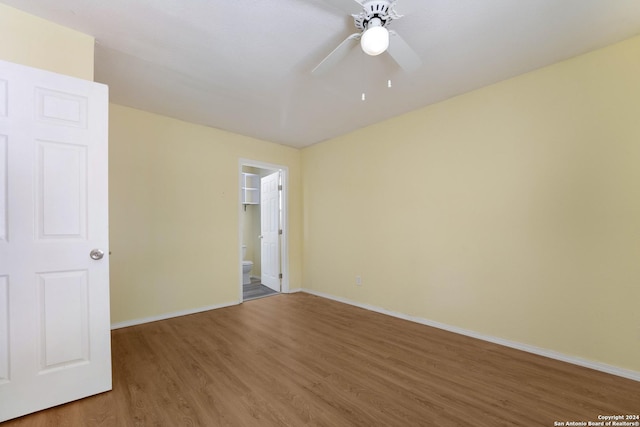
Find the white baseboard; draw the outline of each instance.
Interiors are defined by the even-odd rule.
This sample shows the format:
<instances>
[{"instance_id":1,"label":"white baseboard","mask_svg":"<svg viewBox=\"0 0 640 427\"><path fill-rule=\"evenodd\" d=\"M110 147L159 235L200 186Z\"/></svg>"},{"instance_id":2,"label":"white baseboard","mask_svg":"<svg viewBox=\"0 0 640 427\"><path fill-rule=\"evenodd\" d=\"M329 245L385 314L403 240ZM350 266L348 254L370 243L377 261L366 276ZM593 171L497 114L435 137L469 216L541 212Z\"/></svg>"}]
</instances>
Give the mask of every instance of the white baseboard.
<instances>
[{"instance_id":1,"label":"white baseboard","mask_svg":"<svg viewBox=\"0 0 640 427\"><path fill-rule=\"evenodd\" d=\"M301 288L293 288L295 289L290 289L285 293L290 293L288 294L294 293L301 292L304 290Z\"/></svg>"},{"instance_id":2,"label":"white baseboard","mask_svg":"<svg viewBox=\"0 0 640 427\"><path fill-rule=\"evenodd\" d=\"M155 316L127 321L111 324L111 330L153 322L187 315L194 314L216 309L237 305L240 303L238 302L231 302L222 304L207 306L194 309L186 310Z\"/></svg>"},{"instance_id":3,"label":"white baseboard","mask_svg":"<svg viewBox=\"0 0 640 427\"><path fill-rule=\"evenodd\" d=\"M554 351L500 338L482 334L473 331L418 317L410 316L403 313L387 310L383 308L367 304L360 303L352 300L308 289L302 288L301 291L307 293L365 309L371 311L418 323L459 334L486 341L523 351L557 360L592 369L614 375L637 381L640 381L640 372L626 369L606 364L568 355Z\"/></svg>"}]
</instances>

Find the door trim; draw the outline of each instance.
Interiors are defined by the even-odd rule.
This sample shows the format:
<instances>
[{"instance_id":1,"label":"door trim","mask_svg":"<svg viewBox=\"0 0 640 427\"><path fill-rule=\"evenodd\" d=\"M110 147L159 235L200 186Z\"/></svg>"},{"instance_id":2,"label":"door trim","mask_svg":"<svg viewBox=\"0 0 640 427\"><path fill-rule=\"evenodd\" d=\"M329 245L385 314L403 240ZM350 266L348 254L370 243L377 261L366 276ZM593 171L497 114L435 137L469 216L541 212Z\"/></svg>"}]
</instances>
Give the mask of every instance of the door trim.
<instances>
[{"instance_id":1,"label":"door trim","mask_svg":"<svg viewBox=\"0 0 640 427\"><path fill-rule=\"evenodd\" d=\"M280 165L253 160L245 158L240 158L238 169L238 199L237 203L238 209L238 264L238 288L239 292L238 297L239 302L243 303L242 268L242 240L243 236L242 221L243 208L241 203L242 183L242 170L243 166L252 167L276 171L281 171L282 187L282 204L283 208L282 215L282 238L280 247L282 280L281 285L281 293L290 293L289 248L288 236L289 220L289 170L287 166Z\"/></svg>"}]
</instances>

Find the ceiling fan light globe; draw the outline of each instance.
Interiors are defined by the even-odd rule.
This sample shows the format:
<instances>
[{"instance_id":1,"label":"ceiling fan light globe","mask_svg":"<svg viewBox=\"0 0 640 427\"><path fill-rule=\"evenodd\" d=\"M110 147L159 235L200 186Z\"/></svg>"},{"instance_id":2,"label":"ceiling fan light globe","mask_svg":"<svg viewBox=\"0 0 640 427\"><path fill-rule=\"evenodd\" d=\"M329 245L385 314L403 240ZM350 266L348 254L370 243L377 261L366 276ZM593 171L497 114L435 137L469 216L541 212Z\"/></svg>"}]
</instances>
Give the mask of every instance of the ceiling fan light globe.
<instances>
[{"instance_id":1,"label":"ceiling fan light globe","mask_svg":"<svg viewBox=\"0 0 640 427\"><path fill-rule=\"evenodd\" d=\"M376 56L386 51L389 45L389 33L387 29L381 26L374 26L367 29L363 34L361 38L361 49L367 54L371 56Z\"/></svg>"}]
</instances>

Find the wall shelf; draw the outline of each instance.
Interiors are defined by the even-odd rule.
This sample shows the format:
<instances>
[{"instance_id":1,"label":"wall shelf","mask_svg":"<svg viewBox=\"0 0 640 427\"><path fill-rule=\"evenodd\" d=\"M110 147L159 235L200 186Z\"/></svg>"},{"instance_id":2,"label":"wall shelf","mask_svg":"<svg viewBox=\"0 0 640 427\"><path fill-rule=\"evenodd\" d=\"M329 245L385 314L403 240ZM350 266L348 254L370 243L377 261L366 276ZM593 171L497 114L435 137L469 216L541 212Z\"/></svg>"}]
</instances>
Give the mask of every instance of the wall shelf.
<instances>
[{"instance_id":1,"label":"wall shelf","mask_svg":"<svg viewBox=\"0 0 640 427\"><path fill-rule=\"evenodd\" d=\"M246 211L246 205L255 205L259 204L260 200L260 176L256 174L248 173L242 173L242 202Z\"/></svg>"}]
</instances>

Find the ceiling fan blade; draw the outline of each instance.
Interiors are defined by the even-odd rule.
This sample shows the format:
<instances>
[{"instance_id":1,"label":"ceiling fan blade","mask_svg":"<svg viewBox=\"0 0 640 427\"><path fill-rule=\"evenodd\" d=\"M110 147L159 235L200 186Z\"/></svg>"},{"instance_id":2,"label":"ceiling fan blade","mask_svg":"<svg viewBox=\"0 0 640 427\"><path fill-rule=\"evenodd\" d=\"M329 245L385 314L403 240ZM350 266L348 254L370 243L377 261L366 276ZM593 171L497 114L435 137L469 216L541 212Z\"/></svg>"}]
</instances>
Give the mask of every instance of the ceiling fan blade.
<instances>
[{"instance_id":1,"label":"ceiling fan blade","mask_svg":"<svg viewBox=\"0 0 640 427\"><path fill-rule=\"evenodd\" d=\"M421 60L413 49L394 31L389 31L390 36L388 52L401 68L407 72L411 72L417 70L422 64Z\"/></svg>"},{"instance_id":2,"label":"ceiling fan blade","mask_svg":"<svg viewBox=\"0 0 640 427\"><path fill-rule=\"evenodd\" d=\"M324 0L324 2L329 4L351 15L356 14L362 12L363 8L362 4L356 0Z\"/></svg>"},{"instance_id":3,"label":"ceiling fan blade","mask_svg":"<svg viewBox=\"0 0 640 427\"><path fill-rule=\"evenodd\" d=\"M311 73L314 75L321 75L333 67L347 56L352 49L358 44L358 40L362 37L360 33L354 33L349 36L314 68Z\"/></svg>"}]
</instances>

